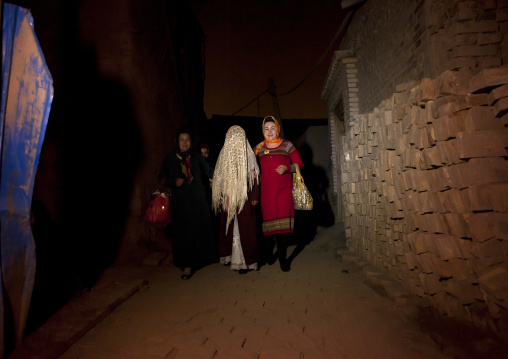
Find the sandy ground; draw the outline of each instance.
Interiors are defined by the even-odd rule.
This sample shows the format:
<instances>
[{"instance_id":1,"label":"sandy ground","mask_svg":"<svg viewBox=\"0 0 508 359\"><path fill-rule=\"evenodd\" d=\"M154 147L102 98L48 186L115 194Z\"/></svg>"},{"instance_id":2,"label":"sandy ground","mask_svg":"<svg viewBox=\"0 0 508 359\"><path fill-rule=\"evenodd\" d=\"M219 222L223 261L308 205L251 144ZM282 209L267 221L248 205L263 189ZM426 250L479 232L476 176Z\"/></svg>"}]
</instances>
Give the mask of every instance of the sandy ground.
<instances>
[{"instance_id":1,"label":"sandy ground","mask_svg":"<svg viewBox=\"0 0 508 359\"><path fill-rule=\"evenodd\" d=\"M365 273L348 269L337 255L335 232L324 230L293 260L291 272L283 273L277 263L243 275L220 264L214 264L200 270L188 281L180 280L180 270L170 265L152 267L146 273L148 284L127 299L65 351L60 359L114 358L175 359L250 359L375 358L379 359L388 358L453 358L445 353L415 324L407 319L407 308L396 306L393 300L381 295L365 284Z\"/></svg>"}]
</instances>

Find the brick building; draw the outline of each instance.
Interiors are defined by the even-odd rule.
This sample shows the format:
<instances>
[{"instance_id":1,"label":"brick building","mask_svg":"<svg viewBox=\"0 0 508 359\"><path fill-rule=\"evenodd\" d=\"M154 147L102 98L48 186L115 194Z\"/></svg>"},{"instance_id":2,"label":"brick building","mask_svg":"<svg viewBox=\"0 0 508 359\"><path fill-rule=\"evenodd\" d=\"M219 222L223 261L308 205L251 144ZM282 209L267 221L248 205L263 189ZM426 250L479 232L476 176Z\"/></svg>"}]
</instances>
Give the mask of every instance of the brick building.
<instances>
[{"instance_id":1,"label":"brick building","mask_svg":"<svg viewBox=\"0 0 508 359\"><path fill-rule=\"evenodd\" d=\"M508 338L508 87L508 1L496 0L463 1L459 0L374 0L360 1L342 0L342 6L350 12L348 26L339 50L335 52L322 92L322 99L327 102L332 150L333 188L330 192L337 220L345 222L349 249L375 266L386 270L414 295L419 304L436 309L441 314L491 330L503 338Z\"/></svg>"}]
</instances>

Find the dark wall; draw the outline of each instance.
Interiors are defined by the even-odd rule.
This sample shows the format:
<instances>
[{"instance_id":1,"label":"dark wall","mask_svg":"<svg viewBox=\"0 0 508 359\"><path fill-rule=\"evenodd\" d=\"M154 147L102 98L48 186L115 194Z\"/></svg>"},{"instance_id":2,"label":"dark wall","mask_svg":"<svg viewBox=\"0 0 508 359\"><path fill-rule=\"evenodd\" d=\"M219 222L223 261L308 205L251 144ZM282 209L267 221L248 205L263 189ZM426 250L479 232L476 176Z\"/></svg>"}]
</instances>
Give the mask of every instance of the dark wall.
<instances>
[{"instance_id":1,"label":"dark wall","mask_svg":"<svg viewBox=\"0 0 508 359\"><path fill-rule=\"evenodd\" d=\"M202 58L204 35L185 0L86 0L80 1L52 0L34 1L12 1L17 5L30 9L34 19L34 28L54 81L55 93L36 177L32 206L37 257L36 281L26 331L32 331L74 295L93 286L104 269L121 259L134 263L145 253L148 229L142 219L142 213L157 182L158 168L166 154L174 149L176 132L179 127L189 125L199 130L204 120Z\"/></svg>"}]
</instances>

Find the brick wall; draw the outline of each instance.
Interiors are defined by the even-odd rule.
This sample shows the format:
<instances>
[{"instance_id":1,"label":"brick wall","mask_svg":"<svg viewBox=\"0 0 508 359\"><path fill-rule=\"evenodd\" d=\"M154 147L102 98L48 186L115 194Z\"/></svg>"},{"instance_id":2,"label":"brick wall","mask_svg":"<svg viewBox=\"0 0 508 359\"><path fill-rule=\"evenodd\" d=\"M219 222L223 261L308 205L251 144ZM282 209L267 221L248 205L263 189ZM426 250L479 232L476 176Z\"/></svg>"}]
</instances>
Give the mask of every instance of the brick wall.
<instances>
[{"instance_id":1,"label":"brick wall","mask_svg":"<svg viewBox=\"0 0 508 359\"><path fill-rule=\"evenodd\" d=\"M508 25L508 2L492 0L465 1L457 0L389 0L377 1L369 0L357 10L341 44L341 49L351 50L358 60L358 69L360 104L360 113L370 111L384 99L390 96L398 84L430 77L435 77L446 70L469 69L476 71L505 64L508 54L508 39L502 35L507 33Z\"/></svg>"},{"instance_id":2,"label":"brick wall","mask_svg":"<svg viewBox=\"0 0 508 359\"><path fill-rule=\"evenodd\" d=\"M358 59L360 107L360 112L365 112L377 105L381 100L390 96L394 89L396 84L432 75L430 56L430 52L423 50L430 46L429 34L427 30L424 0L385 0L381 1L366 1L354 15L346 36L341 45L341 49L351 50Z\"/></svg>"},{"instance_id":3,"label":"brick wall","mask_svg":"<svg viewBox=\"0 0 508 359\"><path fill-rule=\"evenodd\" d=\"M436 78L398 85L395 93L369 113L353 116L347 125L343 141L342 173L346 212L346 228L348 247L377 267L386 268L426 305L430 305L446 315L488 327L503 335L508 335L508 163L508 68L485 69L476 75L470 70L446 71Z\"/></svg>"},{"instance_id":4,"label":"brick wall","mask_svg":"<svg viewBox=\"0 0 508 359\"><path fill-rule=\"evenodd\" d=\"M488 328L508 339L508 71L506 64L508 51L508 1L496 0L463 1L459 0L367 0L355 13L339 51L335 52L322 95L328 106L335 157L333 164L339 175L335 177L343 203L348 248L376 266L387 269L425 305L433 307L443 314ZM344 119L345 133L336 140L337 119Z\"/></svg>"},{"instance_id":5,"label":"brick wall","mask_svg":"<svg viewBox=\"0 0 508 359\"><path fill-rule=\"evenodd\" d=\"M353 116L359 114L358 81L358 71L356 65L357 59L352 56L352 51L335 51L333 58L332 63L329 69L328 77L321 95L322 99L327 100L327 105L329 113L329 121L330 151L331 155L330 162L330 172L332 173L330 185L332 190L328 192L330 202L334 211L336 222L344 222L344 217L343 198L341 190L341 184L342 182L338 168L340 168L340 155L342 152L342 139L344 132L344 127L345 119Z\"/></svg>"},{"instance_id":6,"label":"brick wall","mask_svg":"<svg viewBox=\"0 0 508 359\"><path fill-rule=\"evenodd\" d=\"M434 45L435 53L440 54L439 57L435 56L435 68L438 73L448 69L468 68L477 71L485 68L496 67L506 63L507 49L507 41L502 34L507 34L508 2L491 0L469 1L447 0L449 1L432 1L429 6L429 29L431 36L431 41Z\"/></svg>"}]
</instances>

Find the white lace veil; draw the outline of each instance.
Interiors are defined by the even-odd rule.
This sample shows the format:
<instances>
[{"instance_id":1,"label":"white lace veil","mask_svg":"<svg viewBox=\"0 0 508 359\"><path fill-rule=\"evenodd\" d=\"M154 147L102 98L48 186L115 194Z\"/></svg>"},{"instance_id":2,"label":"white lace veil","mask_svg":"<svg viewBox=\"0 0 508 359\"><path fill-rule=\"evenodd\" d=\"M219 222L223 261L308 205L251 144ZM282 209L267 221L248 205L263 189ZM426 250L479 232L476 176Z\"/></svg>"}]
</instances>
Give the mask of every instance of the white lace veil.
<instances>
[{"instance_id":1,"label":"white lace veil","mask_svg":"<svg viewBox=\"0 0 508 359\"><path fill-rule=\"evenodd\" d=\"M260 172L255 155L245 135L244 130L239 126L235 125L230 127L226 135L224 145L219 155L214 172L212 188L212 208L216 213L222 211L227 212L226 234L230 223L236 214L240 212L248 198L248 192L257 180L259 184L259 176Z\"/></svg>"}]
</instances>

